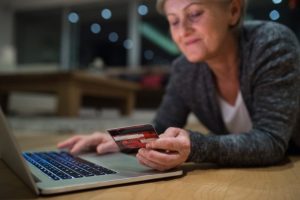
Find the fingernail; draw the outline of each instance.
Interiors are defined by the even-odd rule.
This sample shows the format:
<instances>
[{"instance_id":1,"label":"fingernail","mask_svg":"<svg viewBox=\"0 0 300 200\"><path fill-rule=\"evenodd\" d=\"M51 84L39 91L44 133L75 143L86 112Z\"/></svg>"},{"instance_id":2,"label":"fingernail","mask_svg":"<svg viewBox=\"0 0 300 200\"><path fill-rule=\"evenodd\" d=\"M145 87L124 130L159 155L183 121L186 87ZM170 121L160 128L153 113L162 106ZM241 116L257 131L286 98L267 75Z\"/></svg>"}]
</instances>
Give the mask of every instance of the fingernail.
<instances>
[{"instance_id":1,"label":"fingernail","mask_svg":"<svg viewBox=\"0 0 300 200\"><path fill-rule=\"evenodd\" d=\"M146 149L144 148L140 148L140 153L145 153Z\"/></svg>"}]
</instances>

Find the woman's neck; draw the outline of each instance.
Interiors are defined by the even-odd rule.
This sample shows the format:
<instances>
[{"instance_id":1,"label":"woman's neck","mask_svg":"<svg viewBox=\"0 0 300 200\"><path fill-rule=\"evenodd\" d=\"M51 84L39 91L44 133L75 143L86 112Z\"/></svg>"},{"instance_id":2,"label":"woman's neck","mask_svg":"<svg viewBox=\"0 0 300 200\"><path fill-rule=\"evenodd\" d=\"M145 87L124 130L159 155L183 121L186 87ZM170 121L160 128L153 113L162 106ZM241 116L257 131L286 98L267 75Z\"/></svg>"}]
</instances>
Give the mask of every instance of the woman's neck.
<instances>
[{"instance_id":1,"label":"woman's neck","mask_svg":"<svg viewBox=\"0 0 300 200\"><path fill-rule=\"evenodd\" d=\"M238 45L238 41L233 35L227 38L225 45L223 43L223 47L214 58L211 59L206 61L210 68L213 72L216 79L216 81L221 81L221 82L225 81L229 81L238 78L239 68L240 58L239 60Z\"/></svg>"},{"instance_id":2,"label":"woman's neck","mask_svg":"<svg viewBox=\"0 0 300 200\"><path fill-rule=\"evenodd\" d=\"M225 47L220 50L217 56L212 59L208 60L207 63L212 71L214 75L218 93L222 98L230 104L234 105L238 94L239 88L239 66L240 62L238 50L238 40L231 36L226 42L223 46Z\"/></svg>"}]
</instances>

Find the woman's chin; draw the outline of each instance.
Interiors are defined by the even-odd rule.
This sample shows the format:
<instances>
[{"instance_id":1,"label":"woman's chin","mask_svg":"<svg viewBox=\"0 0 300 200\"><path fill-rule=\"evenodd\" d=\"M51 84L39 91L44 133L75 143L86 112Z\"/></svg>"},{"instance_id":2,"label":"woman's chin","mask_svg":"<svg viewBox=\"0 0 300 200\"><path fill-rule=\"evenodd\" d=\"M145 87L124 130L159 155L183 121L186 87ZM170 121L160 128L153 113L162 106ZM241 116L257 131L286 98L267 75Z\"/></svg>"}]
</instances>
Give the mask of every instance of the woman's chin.
<instances>
[{"instance_id":1,"label":"woman's chin","mask_svg":"<svg viewBox=\"0 0 300 200\"><path fill-rule=\"evenodd\" d=\"M187 60L192 63L196 63L201 62L204 60L203 57L197 56L186 56Z\"/></svg>"}]
</instances>

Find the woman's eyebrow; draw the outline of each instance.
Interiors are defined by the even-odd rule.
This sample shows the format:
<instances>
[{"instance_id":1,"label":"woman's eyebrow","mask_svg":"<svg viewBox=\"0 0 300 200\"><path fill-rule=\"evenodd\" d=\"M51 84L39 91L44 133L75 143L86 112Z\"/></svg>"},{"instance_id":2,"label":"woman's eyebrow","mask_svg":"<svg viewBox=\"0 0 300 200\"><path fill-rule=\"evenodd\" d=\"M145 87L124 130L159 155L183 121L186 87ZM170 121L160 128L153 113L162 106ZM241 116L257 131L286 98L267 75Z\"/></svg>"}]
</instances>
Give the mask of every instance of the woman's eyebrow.
<instances>
[{"instance_id":1,"label":"woman's eyebrow","mask_svg":"<svg viewBox=\"0 0 300 200\"><path fill-rule=\"evenodd\" d=\"M190 7L194 5L202 5L206 3L203 2L192 2L186 6L183 10L186 10Z\"/></svg>"},{"instance_id":2,"label":"woman's eyebrow","mask_svg":"<svg viewBox=\"0 0 300 200\"><path fill-rule=\"evenodd\" d=\"M196 4L196 5L203 4L205 3L203 2L191 2L191 3L184 7L183 10L184 11L188 10L190 7ZM166 13L166 16L175 15L177 14L174 13Z\"/></svg>"}]
</instances>

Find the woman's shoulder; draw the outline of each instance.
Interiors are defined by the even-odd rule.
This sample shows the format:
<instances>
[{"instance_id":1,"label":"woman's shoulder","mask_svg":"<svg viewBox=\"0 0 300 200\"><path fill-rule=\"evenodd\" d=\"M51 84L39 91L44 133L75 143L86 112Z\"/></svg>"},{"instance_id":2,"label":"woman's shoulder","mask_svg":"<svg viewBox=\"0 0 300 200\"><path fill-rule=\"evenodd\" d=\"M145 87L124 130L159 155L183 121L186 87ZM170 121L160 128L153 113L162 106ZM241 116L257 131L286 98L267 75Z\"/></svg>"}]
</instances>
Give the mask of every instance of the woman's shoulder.
<instances>
[{"instance_id":1,"label":"woman's shoulder","mask_svg":"<svg viewBox=\"0 0 300 200\"><path fill-rule=\"evenodd\" d=\"M272 21L254 20L249 20L244 22L243 27L244 29L249 30L260 32L269 31L273 31L277 32L284 31L290 31L290 29L285 25L281 24L277 22Z\"/></svg>"},{"instance_id":2,"label":"woman's shoulder","mask_svg":"<svg viewBox=\"0 0 300 200\"><path fill-rule=\"evenodd\" d=\"M275 22L271 21L249 20L250 21L245 21L242 30L244 39L249 42L260 44L264 44L275 41L280 42L285 42L285 43L289 41L297 45L298 43L297 37L295 35L288 27L282 24Z\"/></svg>"},{"instance_id":3,"label":"woman's shoulder","mask_svg":"<svg viewBox=\"0 0 300 200\"><path fill-rule=\"evenodd\" d=\"M247 70L243 70L250 73L254 72L256 77L270 78L272 76L266 76L266 72L275 73L272 75L280 76L288 73L287 71L291 72L295 74L299 74L300 50L299 43L297 38L293 32L286 26L275 22L267 21L248 21L243 25L242 44L241 46L243 54L243 63L247 63Z\"/></svg>"}]
</instances>

